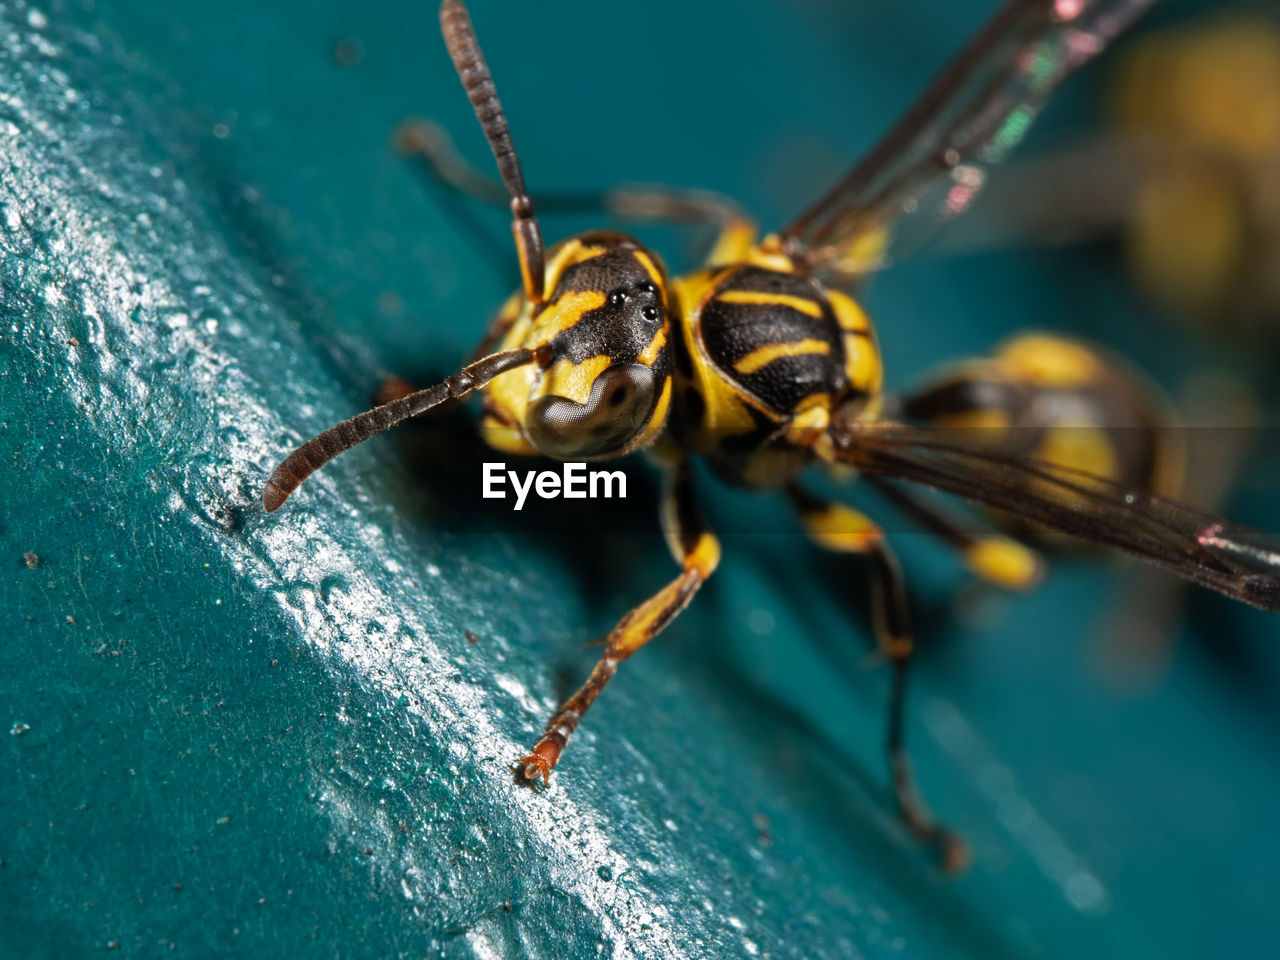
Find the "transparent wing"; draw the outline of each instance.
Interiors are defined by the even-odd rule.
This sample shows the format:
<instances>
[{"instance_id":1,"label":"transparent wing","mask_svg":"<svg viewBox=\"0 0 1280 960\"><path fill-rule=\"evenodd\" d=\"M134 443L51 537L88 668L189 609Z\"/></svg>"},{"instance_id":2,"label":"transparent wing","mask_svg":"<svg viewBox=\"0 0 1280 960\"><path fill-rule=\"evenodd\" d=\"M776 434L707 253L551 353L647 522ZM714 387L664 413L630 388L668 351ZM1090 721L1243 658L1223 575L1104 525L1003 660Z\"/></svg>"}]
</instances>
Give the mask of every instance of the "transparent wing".
<instances>
[{"instance_id":1,"label":"transparent wing","mask_svg":"<svg viewBox=\"0 0 1280 960\"><path fill-rule=\"evenodd\" d=\"M899 248L912 246L912 236L928 231L966 211L985 182L989 166L999 162L1019 143L1049 94L1071 73L1099 53L1156 0L1011 0L934 80L893 129L823 198L780 231L784 249L816 270L850 277L890 262Z\"/></svg>"},{"instance_id":2,"label":"transparent wing","mask_svg":"<svg viewBox=\"0 0 1280 960\"><path fill-rule=\"evenodd\" d=\"M959 432L889 423L839 422L831 427L836 459L864 472L922 484L973 500L1094 543L1106 545L1156 564L1177 575L1262 609L1280 611L1280 538L1244 527L1186 505L1046 462L1013 458Z\"/></svg>"}]
</instances>

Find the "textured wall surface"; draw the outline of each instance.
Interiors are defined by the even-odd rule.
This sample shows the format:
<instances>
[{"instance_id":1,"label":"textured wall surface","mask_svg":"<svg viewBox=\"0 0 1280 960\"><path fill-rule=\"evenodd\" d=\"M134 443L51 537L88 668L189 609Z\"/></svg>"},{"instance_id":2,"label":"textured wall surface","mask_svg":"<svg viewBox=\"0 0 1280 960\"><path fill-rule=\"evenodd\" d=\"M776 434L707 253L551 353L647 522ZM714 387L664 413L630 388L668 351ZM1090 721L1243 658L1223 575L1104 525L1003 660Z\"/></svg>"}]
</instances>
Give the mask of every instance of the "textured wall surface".
<instances>
[{"instance_id":1,"label":"textured wall surface","mask_svg":"<svg viewBox=\"0 0 1280 960\"><path fill-rule=\"evenodd\" d=\"M1038 595L953 606L963 579L939 550L902 536L925 651L909 724L919 775L933 806L974 844L975 865L963 879L943 880L887 813L880 748L886 675L870 665L858 567L811 554L776 504L706 484L711 518L728 531L722 572L661 640L628 664L590 716L545 792L516 786L507 767L596 656L583 646L668 576L647 468L635 465L627 503L531 507L519 515L473 498L483 454L459 413L403 429L342 458L269 519L255 505L266 471L298 440L360 409L386 371L421 378L451 370L515 279L503 218L422 184L388 148L390 129L411 113L440 117L477 162L487 157L437 36L432 3L24 3L0 4L0 618L0 955L29 957L250 955L422 957L1017 957L1249 955L1277 938L1280 631L1268 617L1195 593L1178 619L1174 660L1137 685L1119 685L1099 666L1125 574L1068 562ZM543 10L477 1L476 21L504 95L531 184L550 190L646 179L725 189L778 223L889 119L988 5L957 4L945 15L752 0L726 20L716 4L550 5ZM895 383L1031 323L1107 339L1172 380L1212 353L1146 316L1101 257L1047 252L977 256L899 267L870 293ZM1229 510L1241 520L1280 529L1273 462L1239 484ZM1086 75L1047 119L1047 133L1086 122L1098 76ZM687 252L680 233L651 230L677 266ZM551 238L585 224L549 217Z\"/></svg>"}]
</instances>

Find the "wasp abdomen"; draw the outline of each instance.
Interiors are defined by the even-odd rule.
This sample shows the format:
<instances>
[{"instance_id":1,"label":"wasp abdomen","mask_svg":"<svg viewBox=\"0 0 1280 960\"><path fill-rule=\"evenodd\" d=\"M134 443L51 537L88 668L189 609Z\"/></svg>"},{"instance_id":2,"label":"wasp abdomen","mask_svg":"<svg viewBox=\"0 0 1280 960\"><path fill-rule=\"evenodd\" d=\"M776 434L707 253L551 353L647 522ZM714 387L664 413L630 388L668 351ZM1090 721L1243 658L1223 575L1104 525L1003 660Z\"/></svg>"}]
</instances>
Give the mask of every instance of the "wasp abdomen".
<instances>
[{"instance_id":1,"label":"wasp abdomen","mask_svg":"<svg viewBox=\"0 0 1280 960\"><path fill-rule=\"evenodd\" d=\"M795 411L808 397L820 394L838 395L848 383L840 328L823 288L811 279L754 266L743 266L732 270L722 277L700 311L700 334L706 354L726 378L773 411L785 415Z\"/></svg>"},{"instance_id":2,"label":"wasp abdomen","mask_svg":"<svg viewBox=\"0 0 1280 960\"><path fill-rule=\"evenodd\" d=\"M1099 348L1065 338L1041 334L1024 334L1002 344L994 356L961 363L903 401L903 411L909 418L938 424L954 431L969 431L976 442L996 446L1008 455L1046 461L1140 489L1175 495L1181 484L1183 449L1172 427L1176 418L1163 394L1136 371Z\"/></svg>"}]
</instances>

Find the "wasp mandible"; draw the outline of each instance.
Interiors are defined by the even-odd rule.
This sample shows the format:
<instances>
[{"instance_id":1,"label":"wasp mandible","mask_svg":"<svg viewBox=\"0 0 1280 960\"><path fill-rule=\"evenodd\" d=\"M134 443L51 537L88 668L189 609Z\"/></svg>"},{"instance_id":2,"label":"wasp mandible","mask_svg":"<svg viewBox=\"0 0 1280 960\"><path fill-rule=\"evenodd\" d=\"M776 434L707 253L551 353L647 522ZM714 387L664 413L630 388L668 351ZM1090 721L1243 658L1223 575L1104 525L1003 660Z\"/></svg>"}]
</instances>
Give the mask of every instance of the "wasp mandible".
<instances>
[{"instance_id":1,"label":"wasp mandible","mask_svg":"<svg viewBox=\"0 0 1280 960\"><path fill-rule=\"evenodd\" d=\"M327 430L289 454L273 472L262 494L266 511L276 511L314 470L374 433L477 390L484 394L482 434L497 450L577 461L611 458L646 448L665 471L661 526L680 571L665 587L624 615L603 642L604 652L585 683L557 711L517 769L526 779L546 781L586 712L626 659L652 639L689 603L720 562L720 544L699 515L691 480L690 458L702 457L730 484L785 491L810 537L826 549L864 556L873 568L873 624L879 646L893 667L887 742L896 806L907 826L955 870L965 861L962 841L928 815L912 783L903 737L904 694L913 647L903 574L880 526L851 507L817 498L799 483L804 469L823 464L851 467L880 484L901 480L939 488L1090 542L1120 549L1259 608L1280 609L1280 542L1151 493L1065 465L1021 457L953 430L908 423L882 389L883 371L873 325L849 290L856 279L893 258L914 225L967 210L991 166L1012 150L1048 94L1072 71L1104 49L1152 0L1011 0L945 68L901 120L828 194L779 231L760 238L747 217L729 212L705 268L670 278L660 258L628 235L610 231L585 232L545 249L502 106L463 2L444 0L439 17L446 45L493 153L509 205L523 285L498 312L473 361L440 384L401 396ZM1007 587L1027 587L1039 574L1037 555L1008 536L971 534L951 541L981 576ZM699 207L696 197L656 189L637 206L652 216L678 219ZM898 491L920 516L947 523L932 507Z\"/></svg>"}]
</instances>

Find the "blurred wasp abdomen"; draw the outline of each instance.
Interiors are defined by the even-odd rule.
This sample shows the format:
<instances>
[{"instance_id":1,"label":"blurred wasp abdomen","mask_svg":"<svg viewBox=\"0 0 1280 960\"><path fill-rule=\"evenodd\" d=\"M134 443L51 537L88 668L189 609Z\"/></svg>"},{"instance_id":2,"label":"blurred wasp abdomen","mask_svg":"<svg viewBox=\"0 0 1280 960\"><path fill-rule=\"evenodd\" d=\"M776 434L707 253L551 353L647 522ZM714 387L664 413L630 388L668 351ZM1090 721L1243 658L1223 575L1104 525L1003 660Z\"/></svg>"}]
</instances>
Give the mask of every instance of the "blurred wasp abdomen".
<instances>
[{"instance_id":1,"label":"blurred wasp abdomen","mask_svg":"<svg viewBox=\"0 0 1280 960\"><path fill-rule=\"evenodd\" d=\"M902 402L908 418L971 434L974 440L1008 455L1041 461L1168 497L1177 496L1182 485L1185 455L1172 405L1159 388L1129 364L1098 347L1063 337L1034 333L1020 335L1002 344L991 356L952 364Z\"/></svg>"}]
</instances>

